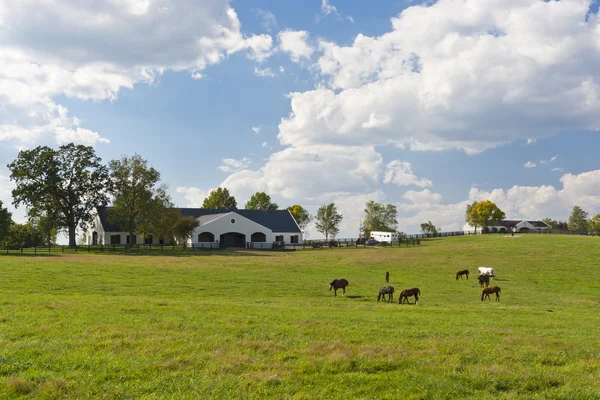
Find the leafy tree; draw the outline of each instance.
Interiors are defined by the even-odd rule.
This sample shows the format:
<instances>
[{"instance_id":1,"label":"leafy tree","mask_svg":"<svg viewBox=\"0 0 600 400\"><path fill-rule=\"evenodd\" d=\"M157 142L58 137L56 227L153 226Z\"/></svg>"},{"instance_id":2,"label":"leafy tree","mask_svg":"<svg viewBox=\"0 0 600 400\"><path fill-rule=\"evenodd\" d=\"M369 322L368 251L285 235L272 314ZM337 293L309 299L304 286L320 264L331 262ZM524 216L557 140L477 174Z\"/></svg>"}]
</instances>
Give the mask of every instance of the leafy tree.
<instances>
[{"instance_id":1,"label":"leafy tree","mask_svg":"<svg viewBox=\"0 0 600 400\"><path fill-rule=\"evenodd\" d=\"M567 221L559 221L557 225L557 229L560 230L564 230L564 231L568 230L568 225Z\"/></svg>"},{"instance_id":2,"label":"leafy tree","mask_svg":"<svg viewBox=\"0 0 600 400\"><path fill-rule=\"evenodd\" d=\"M431 221L426 222L428 223L424 223L420 224L421 230L424 234L433 234L435 235L438 231L438 230Z\"/></svg>"},{"instance_id":3,"label":"leafy tree","mask_svg":"<svg viewBox=\"0 0 600 400\"><path fill-rule=\"evenodd\" d=\"M161 215L167 208L172 206L167 186L157 184L160 180L160 174L156 169L149 167L147 161L137 154L131 157L124 156L119 160L113 160L109 163L112 192L114 198L113 205L108 212L108 221L121 224L132 238L141 228L149 229L157 225Z\"/></svg>"},{"instance_id":4,"label":"leafy tree","mask_svg":"<svg viewBox=\"0 0 600 400\"><path fill-rule=\"evenodd\" d=\"M467 205L467 207L465 213L465 220L467 224L474 227L475 233L477 232L477 227L478 227L477 223L474 219L473 208L477 203L478 202L474 202L472 203Z\"/></svg>"},{"instance_id":5,"label":"leafy tree","mask_svg":"<svg viewBox=\"0 0 600 400\"><path fill-rule=\"evenodd\" d=\"M397 228L397 209L395 205L389 204L382 204L371 200L366 203L364 211L365 213L365 217L362 223L365 236L369 238L372 231L395 232Z\"/></svg>"},{"instance_id":6,"label":"leafy tree","mask_svg":"<svg viewBox=\"0 0 600 400\"><path fill-rule=\"evenodd\" d=\"M85 228L90 219L93 208L107 203L108 171L96 155L93 147L80 145L69 144L60 147L57 151L45 146L39 146L35 149L21 151L15 161L7 166L11 171L11 180L15 181L16 187L12 192L15 206L24 205L31 208L35 208L58 216L58 227L68 229L69 246L75 246L77 227Z\"/></svg>"},{"instance_id":7,"label":"leafy tree","mask_svg":"<svg viewBox=\"0 0 600 400\"><path fill-rule=\"evenodd\" d=\"M8 237L9 229L13 223L12 219L12 215L7 208L2 208L3 204L0 199L0 242L4 242L4 239Z\"/></svg>"},{"instance_id":8,"label":"leafy tree","mask_svg":"<svg viewBox=\"0 0 600 400\"><path fill-rule=\"evenodd\" d=\"M303 233L313 218L313 217L306 209L299 205L293 205L287 208L289 210Z\"/></svg>"},{"instance_id":9,"label":"leafy tree","mask_svg":"<svg viewBox=\"0 0 600 400\"><path fill-rule=\"evenodd\" d=\"M191 216L186 217L182 217L174 224L173 229L173 233L181 245L185 246L187 242L192 236L193 232L199 225L199 221Z\"/></svg>"},{"instance_id":10,"label":"leafy tree","mask_svg":"<svg viewBox=\"0 0 600 400\"><path fill-rule=\"evenodd\" d=\"M573 209L568 221L568 229L572 231L577 231L588 232L588 213L584 211L577 205L573 207Z\"/></svg>"},{"instance_id":11,"label":"leafy tree","mask_svg":"<svg viewBox=\"0 0 600 400\"><path fill-rule=\"evenodd\" d=\"M315 226L317 231L325 235L326 240L328 240L330 235L333 237L335 237L339 231L339 225L343 219L342 215L338 213L337 209L334 203L329 204L321 206L317 212Z\"/></svg>"},{"instance_id":12,"label":"leafy tree","mask_svg":"<svg viewBox=\"0 0 600 400\"><path fill-rule=\"evenodd\" d=\"M546 223L551 229L558 229L558 226L559 222L550 218L543 218L542 221Z\"/></svg>"},{"instance_id":13,"label":"leafy tree","mask_svg":"<svg viewBox=\"0 0 600 400\"><path fill-rule=\"evenodd\" d=\"M41 237L29 223L24 224L14 224L10 227L9 232L9 242L14 246L28 248L26 247L42 246L43 242Z\"/></svg>"},{"instance_id":14,"label":"leafy tree","mask_svg":"<svg viewBox=\"0 0 600 400\"><path fill-rule=\"evenodd\" d=\"M257 192L251 196L250 200L245 204L245 209L252 210L277 210L279 206L271 201L271 197L264 192Z\"/></svg>"},{"instance_id":15,"label":"leafy tree","mask_svg":"<svg viewBox=\"0 0 600 400\"><path fill-rule=\"evenodd\" d=\"M46 245L50 246L56 244L58 232L60 228L59 217L51 207L49 210L42 210L34 208L30 208L28 211L28 216L29 222L32 227L40 237L44 243Z\"/></svg>"},{"instance_id":16,"label":"leafy tree","mask_svg":"<svg viewBox=\"0 0 600 400\"><path fill-rule=\"evenodd\" d=\"M589 224L589 231L598 234L600 234L600 214L598 214L596 215L590 219Z\"/></svg>"},{"instance_id":17,"label":"leafy tree","mask_svg":"<svg viewBox=\"0 0 600 400\"><path fill-rule=\"evenodd\" d=\"M218 188L210 192L209 196L204 200L203 204L203 208L222 209L237 209L237 202L235 197L231 196L227 188Z\"/></svg>"},{"instance_id":18,"label":"leafy tree","mask_svg":"<svg viewBox=\"0 0 600 400\"><path fill-rule=\"evenodd\" d=\"M498 208L496 204L488 200L473 203L470 212L470 219L475 225L473 226L480 226L485 228L505 218L505 213Z\"/></svg>"}]
</instances>

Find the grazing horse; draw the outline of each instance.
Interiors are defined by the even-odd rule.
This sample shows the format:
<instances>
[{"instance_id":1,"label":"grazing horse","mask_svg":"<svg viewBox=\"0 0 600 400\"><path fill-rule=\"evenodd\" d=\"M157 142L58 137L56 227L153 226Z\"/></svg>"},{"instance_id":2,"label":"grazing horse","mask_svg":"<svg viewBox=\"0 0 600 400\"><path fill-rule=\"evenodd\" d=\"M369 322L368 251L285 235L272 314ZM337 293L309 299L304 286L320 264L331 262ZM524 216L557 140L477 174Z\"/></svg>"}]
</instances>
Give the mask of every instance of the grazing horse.
<instances>
[{"instance_id":1,"label":"grazing horse","mask_svg":"<svg viewBox=\"0 0 600 400\"><path fill-rule=\"evenodd\" d=\"M484 301L485 296L486 297L491 301L490 296L490 294L495 293L496 295L496 301L499 302L501 289L499 288L501 287L494 286L490 287L487 287L483 289L481 297L481 301Z\"/></svg>"},{"instance_id":2,"label":"grazing horse","mask_svg":"<svg viewBox=\"0 0 600 400\"><path fill-rule=\"evenodd\" d=\"M415 304L419 303L418 302L418 296L422 294L418 288L410 288L412 289L403 290L400 295L398 300L398 304L403 304L405 300L408 304L411 304L408 298L409 297L414 296L415 298Z\"/></svg>"},{"instance_id":3,"label":"grazing horse","mask_svg":"<svg viewBox=\"0 0 600 400\"><path fill-rule=\"evenodd\" d=\"M495 272L493 268L481 267L478 268L480 275L489 275L495 278Z\"/></svg>"},{"instance_id":4,"label":"grazing horse","mask_svg":"<svg viewBox=\"0 0 600 400\"><path fill-rule=\"evenodd\" d=\"M392 286L383 286L379 291L378 297L377 299L378 303L383 296L383 301L387 300L386 299L385 296L387 295L389 296L388 301L390 304L393 300L393 294L395 290Z\"/></svg>"},{"instance_id":5,"label":"grazing horse","mask_svg":"<svg viewBox=\"0 0 600 400\"><path fill-rule=\"evenodd\" d=\"M485 283L485 287L489 287L490 275L481 275L478 278L478 280L479 284L482 289Z\"/></svg>"},{"instance_id":6,"label":"grazing horse","mask_svg":"<svg viewBox=\"0 0 600 400\"><path fill-rule=\"evenodd\" d=\"M330 292L333 288L334 290L334 296L337 296L337 290L341 288L342 290L343 288L343 295L345 295L345 287L349 285L348 281L346 279L340 278L341 279L336 279L332 281L329 285Z\"/></svg>"},{"instance_id":7,"label":"grazing horse","mask_svg":"<svg viewBox=\"0 0 600 400\"><path fill-rule=\"evenodd\" d=\"M461 276L466 275L467 281L469 276L469 271L467 270L461 270L456 273L456 280L460 279L459 278L459 276L461 280L462 278L463 277Z\"/></svg>"},{"instance_id":8,"label":"grazing horse","mask_svg":"<svg viewBox=\"0 0 600 400\"><path fill-rule=\"evenodd\" d=\"M385 279L386 283L389 283L389 272L386 272L385 275Z\"/></svg>"}]
</instances>

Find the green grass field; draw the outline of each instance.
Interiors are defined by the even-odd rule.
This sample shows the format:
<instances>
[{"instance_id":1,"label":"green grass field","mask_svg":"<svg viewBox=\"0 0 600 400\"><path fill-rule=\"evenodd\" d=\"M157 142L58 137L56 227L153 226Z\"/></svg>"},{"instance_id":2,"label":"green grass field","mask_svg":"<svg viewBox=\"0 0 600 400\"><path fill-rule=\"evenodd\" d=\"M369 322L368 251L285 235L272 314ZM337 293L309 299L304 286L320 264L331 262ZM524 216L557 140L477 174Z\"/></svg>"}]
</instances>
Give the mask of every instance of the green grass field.
<instances>
[{"instance_id":1,"label":"green grass field","mask_svg":"<svg viewBox=\"0 0 600 400\"><path fill-rule=\"evenodd\" d=\"M600 398L600 237L536 236L508 237L492 235L485 237L458 237L424 241L420 247L376 249L335 249L288 252L205 252L185 255L87 254L74 255L0 256L0 398L150 398L284 398L303 399L352 398L445 399L468 398L520 398L585 399ZM385 270L391 272L390 284L398 291L415 286L421 289L422 297L418 305L381 304L375 300L379 288L384 285ZM495 267L502 302L481 302L476 270L481 265ZM342 276L350 281L346 297L333 297L327 282ZM456 270L470 268L471 280L455 280Z\"/></svg>"}]
</instances>

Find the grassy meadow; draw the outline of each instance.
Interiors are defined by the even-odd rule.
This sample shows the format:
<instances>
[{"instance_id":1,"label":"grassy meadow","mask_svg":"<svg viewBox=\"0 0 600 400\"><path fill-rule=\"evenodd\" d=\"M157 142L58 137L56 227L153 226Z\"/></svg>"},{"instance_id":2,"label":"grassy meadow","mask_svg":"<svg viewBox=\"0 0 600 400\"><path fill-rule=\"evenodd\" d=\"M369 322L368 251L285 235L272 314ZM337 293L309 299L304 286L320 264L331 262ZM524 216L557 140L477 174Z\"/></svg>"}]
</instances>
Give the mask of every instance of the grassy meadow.
<instances>
[{"instance_id":1,"label":"grassy meadow","mask_svg":"<svg viewBox=\"0 0 600 400\"><path fill-rule=\"evenodd\" d=\"M0 255L0 398L196 399L200 398L383 399L505 399L600 399L600 238L535 235L508 238L494 235L483 237L453 237L423 241L421 247L368 249L331 249L288 252L202 252L173 255L156 254ZM383 304L376 301L377 290L384 285L384 273L389 270L396 295L404 288L419 287L423 293L418 305ZM500 303L478 300L481 292L476 280L477 266L494 266L502 292ZM327 283L340 276L350 281L346 297L333 297ZM467 268L472 272L469 280L455 280L455 271Z\"/></svg>"}]
</instances>

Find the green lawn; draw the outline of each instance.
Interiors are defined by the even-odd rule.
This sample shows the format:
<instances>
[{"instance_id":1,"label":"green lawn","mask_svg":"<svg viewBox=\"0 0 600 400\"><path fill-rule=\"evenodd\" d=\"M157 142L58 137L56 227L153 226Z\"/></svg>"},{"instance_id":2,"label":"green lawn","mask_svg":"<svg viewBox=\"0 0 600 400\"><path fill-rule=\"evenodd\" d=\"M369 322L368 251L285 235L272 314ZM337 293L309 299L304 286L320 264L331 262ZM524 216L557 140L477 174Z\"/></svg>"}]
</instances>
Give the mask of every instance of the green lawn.
<instances>
[{"instance_id":1,"label":"green lawn","mask_svg":"<svg viewBox=\"0 0 600 400\"><path fill-rule=\"evenodd\" d=\"M286 252L204 252L181 255L92 254L20 256L0 256L0 398L230 398L277 398L312 399L391 398L406 399L507 398L600 399L600 237L536 236L507 237L492 235L485 237L457 237L424 241L420 247L375 249L333 249ZM417 286L423 295L418 306L376 303L377 290L384 285L384 271L391 272L390 284L399 290ZM476 283L477 266L494 266L501 291L501 303L479 301L481 291ZM346 297L333 297L327 282L342 276L350 281ZM471 280L454 280L456 270L471 269Z\"/></svg>"}]
</instances>

